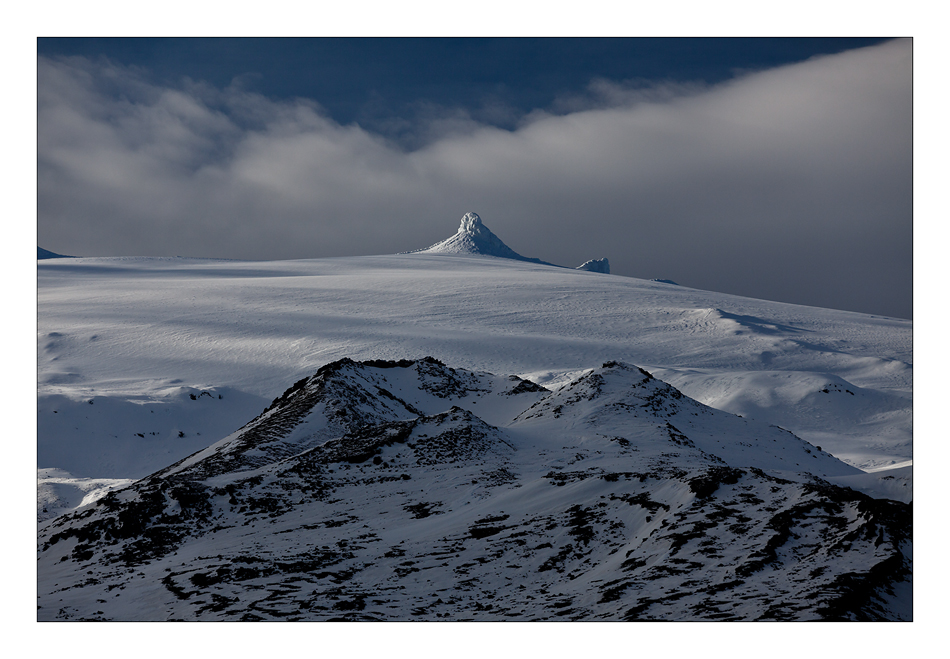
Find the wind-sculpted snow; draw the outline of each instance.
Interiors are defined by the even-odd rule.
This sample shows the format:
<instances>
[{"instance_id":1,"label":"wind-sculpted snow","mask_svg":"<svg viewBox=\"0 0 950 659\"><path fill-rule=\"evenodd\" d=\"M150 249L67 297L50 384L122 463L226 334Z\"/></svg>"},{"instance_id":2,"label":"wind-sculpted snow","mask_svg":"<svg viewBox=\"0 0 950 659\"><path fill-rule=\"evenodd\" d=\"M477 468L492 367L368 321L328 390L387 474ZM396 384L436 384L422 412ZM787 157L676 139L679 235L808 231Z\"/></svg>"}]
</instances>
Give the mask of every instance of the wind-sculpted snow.
<instances>
[{"instance_id":1,"label":"wind-sculpted snow","mask_svg":"<svg viewBox=\"0 0 950 659\"><path fill-rule=\"evenodd\" d=\"M41 526L38 547L39 620L889 620L911 618L911 506L866 496L826 480L861 473L782 429L706 407L636 366L614 361L586 371L551 391L521 378L464 370L429 358L397 361L337 361L298 381L239 431L180 462Z\"/></svg>"},{"instance_id":2,"label":"wind-sculpted snow","mask_svg":"<svg viewBox=\"0 0 950 659\"><path fill-rule=\"evenodd\" d=\"M610 274L609 260L606 257L601 259L595 259L589 260L576 268L577 270L590 271L606 274Z\"/></svg>"}]
</instances>

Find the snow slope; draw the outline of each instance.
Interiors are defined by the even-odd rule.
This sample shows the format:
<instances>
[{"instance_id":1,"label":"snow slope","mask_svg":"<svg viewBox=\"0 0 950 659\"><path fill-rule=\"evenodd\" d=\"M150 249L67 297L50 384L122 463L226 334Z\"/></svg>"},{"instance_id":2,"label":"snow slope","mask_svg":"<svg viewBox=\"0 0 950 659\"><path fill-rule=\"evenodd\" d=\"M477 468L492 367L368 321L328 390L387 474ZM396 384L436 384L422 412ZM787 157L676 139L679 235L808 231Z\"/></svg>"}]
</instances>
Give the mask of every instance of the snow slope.
<instances>
[{"instance_id":1,"label":"snow slope","mask_svg":"<svg viewBox=\"0 0 950 659\"><path fill-rule=\"evenodd\" d=\"M431 358L395 362L338 360L293 384L243 428L211 446L85 508L43 524L39 533L38 618L46 620L911 620L911 507L894 501L877 500L829 483L827 478L867 475L779 428L709 408L635 366L615 361L584 371L553 391L517 377L457 369Z\"/></svg>"},{"instance_id":2,"label":"snow slope","mask_svg":"<svg viewBox=\"0 0 950 659\"><path fill-rule=\"evenodd\" d=\"M39 522L45 521L93 502L106 495L109 491L126 487L135 481L131 479L104 479L78 478L60 469L39 469L37 479L37 505Z\"/></svg>"},{"instance_id":3,"label":"snow slope","mask_svg":"<svg viewBox=\"0 0 950 659\"><path fill-rule=\"evenodd\" d=\"M909 620L912 613L912 325L909 321L762 301L605 274L607 262L571 270L520 257L469 213L456 235L420 252L399 255L261 263L177 258L52 258L38 261L38 618L44 620L272 619L425 620Z\"/></svg>"},{"instance_id":4,"label":"snow slope","mask_svg":"<svg viewBox=\"0 0 950 659\"><path fill-rule=\"evenodd\" d=\"M899 464L912 459L912 325L910 321L743 298L660 283L486 256L418 254L275 262L247 262L167 258L55 258L38 262L38 468L61 468L79 478L139 478L237 430L290 383L337 359L413 359L430 355L464 368L519 375L550 387L591 366L614 360L637 364L699 401L724 410L777 424L863 470Z\"/></svg>"}]
</instances>

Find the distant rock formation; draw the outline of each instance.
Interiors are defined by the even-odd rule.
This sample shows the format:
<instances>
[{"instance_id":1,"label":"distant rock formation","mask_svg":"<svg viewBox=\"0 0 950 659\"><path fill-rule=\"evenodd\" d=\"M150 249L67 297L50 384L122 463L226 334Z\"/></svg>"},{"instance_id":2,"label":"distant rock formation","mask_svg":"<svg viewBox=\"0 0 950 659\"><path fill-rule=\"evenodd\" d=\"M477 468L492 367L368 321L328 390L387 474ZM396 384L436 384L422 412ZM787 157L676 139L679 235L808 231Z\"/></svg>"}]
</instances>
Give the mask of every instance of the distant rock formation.
<instances>
[{"instance_id":1,"label":"distant rock formation","mask_svg":"<svg viewBox=\"0 0 950 659\"><path fill-rule=\"evenodd\" d=\"M42 248L38 246L38 254L37 259L40 260L44 259L61 258L74 258L69 256L58 254Z\"/></svg>"},{"instance_id":2,"label":"distant rock formation","mask_svg":"<svg viewBox=\"0 0 950 659\"><path fill-rule=\"evenodd\" d=\"M581 270L609 274L610 270L609 263L607 258L603 258L601 259L595 259L589 260L580 266L575 269Z\"/></svg>"}]
</instances>

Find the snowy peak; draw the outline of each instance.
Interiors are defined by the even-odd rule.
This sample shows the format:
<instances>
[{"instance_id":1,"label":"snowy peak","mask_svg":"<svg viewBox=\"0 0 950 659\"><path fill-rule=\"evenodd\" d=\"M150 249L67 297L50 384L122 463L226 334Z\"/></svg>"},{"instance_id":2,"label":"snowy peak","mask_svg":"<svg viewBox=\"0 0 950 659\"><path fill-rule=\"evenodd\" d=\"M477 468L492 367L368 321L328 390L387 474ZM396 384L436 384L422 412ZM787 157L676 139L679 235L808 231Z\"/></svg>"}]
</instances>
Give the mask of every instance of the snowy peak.
<instances>
[{"instance_id":1,"label":"snowy peak","mask_svg":"<svg viewBox=\"0 0 950 659\"><path fill-rule=\"evenodd\" d=\"M563 267L534 258L524 257L510 248L484 224L477 213L467 212L462 218L456 234L425 249L415 250L407 253L448 254L468 254L504 258L559 267ZM607 258L588 260L576 269L585 270L609 274L609 264Z\"/></svg>"},{"instance_id":2,"label":"snowy peak","mask_svg":"<svg viewBox=\"0 0 950 659\"><path fill-rule=\"evenodd\" d=\"M438 244L448 248L444 251L457 251L467 253L481 254L522 259L523 257L512 250L485 225L478 214L473 212L468 212L462 217L457 233L446 241ZM431 250L436 246L428 248Z\"/></svg>"},{"instance_id":3,"label":"snowy peak","mask_svg":"<svg viewBox=\"0 0 950 659\"><path fill-rule=\"evenodd\" d=\"M624 416L626 421L643 416L662 417L666 418L679 412L682 403L688 405L693 413L706 412L709 408L685 396L673 387L655 378L643 369L620 362L605 362L602 367L589 370L569 382L519 416L519 420L540 419L547 421L569 417L594 425L608 413L614 416Z\"/></svg>"},{"instance_id":4,"label":"snowy peak","mask_svg":"<svg viewBox=\"0 0 950 659\"><path fill-rule=\"evenodd\" d=\"M636 366L610 361L552 393L521 378L453 368L431 357L413 361L336 361L294 384L251 424L192 466L158 473L40 526L38 538L38 620L822 620L912 619L911 508L904 503L874 499L814 477L835 472L833 457L817 455L792 433L704 407ZM499 423L484 415L503 417L518 408L541 412L529 422Z\"/></svg>"},{"instance_id":5,"label":"snowy peak","mask_svg":"<svg viewBox=\"0 0 950 659\"><path fill-rule=\"evenodd\" d=\"M740 468L753 468L791 473L809 473L825 477L858 475L859 471L780 427L750 420L709 407L685 395L674 387L636 366L613 361L586 372L539 401L519 415L515 421L518 426L568 427L582 435L592 433L606 437L619 437L638 448L642 457L656 452L670 458L672 451L688 462L722 464Z\"/></svg>"},{"instance_id":6,"label":"snowy peak","mask_svg":"<svg viewBox=\"0 0 950 659\"><path fill-rule=\"evenodd\" d=\"M540 262L539 260L524 257L510 248L487 227L483 224L479 215L473 212L468 212L462 218L457 233L449 238L415 253L470 254L498 257L525 261Z\"/></svg>"},{"instance_id":7,"label":"snowy peak","mask_svg":"<svg viewBox=\"0 0 950 659\"><path fill-rule=\"evenodd\" d=\"M371 434L388 424L416 423L421 419L435 417L458 405L467 408L473 404L489 424L505 421L529 404L549 393L546 389L515 376L505 377L453 368L430 356L421 359L396 361L374 360L359 362L344 358L321 367L314 375L300 379L277 398L258 416L233 434L153 475L164 478L177 474L206 477L231 472L257 469L293 457L333 439L348 436L360 437L369 429Z\"/></svg>"},{"instance_id":8,"label":"snowy peak","mask_svg":"<svg viewBox=\"0 0 950 659\"><path fill-rule=\"evenodd\" d=\"M613 361L586 372L554 392L514 376L502 376L451 367L431 357L416 360L356 362L347 358L323 366L315 374L296 382L255 419L233 434L152 476L164 478L181 473L200 478L256 470L291 459L337 438L346 438L344 445L361 444L401 427L408 434L417 424L426 424L450 411L464 412L465 432L483 432L475 426L511 427L548 436L577 432L586 437L621 438L639 447L642 455L674 452L689 463L702 462L824 476L850 476L860 472L784 430L710 408L636 366Z\"/></svg>"},{"instance_id":9,"label":"snowy peak","mask_svg":"<svg viewBox=\"0 0 950 659\"><path fill-rule=\"evenodd\" d=\"M473 212L469 212L462 217L459 229L457 233L479 234L484 233L494 238L494 236L482 223L479 215Z\"/></svg>"}]
</instances>

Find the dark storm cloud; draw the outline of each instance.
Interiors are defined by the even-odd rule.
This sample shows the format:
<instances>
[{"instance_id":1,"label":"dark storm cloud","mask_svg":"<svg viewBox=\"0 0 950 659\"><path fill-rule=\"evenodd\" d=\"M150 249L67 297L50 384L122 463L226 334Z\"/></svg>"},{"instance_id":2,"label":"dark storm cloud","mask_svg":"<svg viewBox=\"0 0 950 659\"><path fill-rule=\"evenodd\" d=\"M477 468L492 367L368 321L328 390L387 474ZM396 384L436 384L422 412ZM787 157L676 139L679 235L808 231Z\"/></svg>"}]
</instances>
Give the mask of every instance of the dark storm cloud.
<instances>
[{"instance_id":1,"label":"dark storm cloud","mask_svg":"<svg viewBox=\"0 0 950 659\"><path fill-rule=\"evenodd\" d=\"M427 105L384 133L404 135L397 143L357 124L339 125L311 100L271 100L234 84L224 89L189 81L173 88L152 83L146 72L101 61L40 58L38 71L39 243L54 252L84 255L152 254L268 259L388 253L424 247L454 232L461 214L472 209L517 252L570 266L607 255L616 274L673 279L685 285L770 299L909 317L911 313L911 43L895 41L746 75L715 85L592 81L586 94L559 98L548 111L534 110L505 130L486 123L485 111Z\"/></svg>"}]
</instances>

